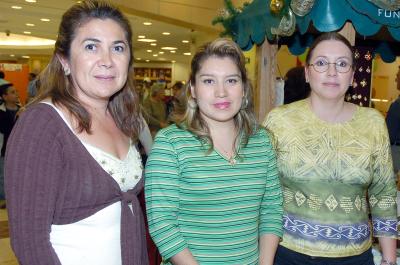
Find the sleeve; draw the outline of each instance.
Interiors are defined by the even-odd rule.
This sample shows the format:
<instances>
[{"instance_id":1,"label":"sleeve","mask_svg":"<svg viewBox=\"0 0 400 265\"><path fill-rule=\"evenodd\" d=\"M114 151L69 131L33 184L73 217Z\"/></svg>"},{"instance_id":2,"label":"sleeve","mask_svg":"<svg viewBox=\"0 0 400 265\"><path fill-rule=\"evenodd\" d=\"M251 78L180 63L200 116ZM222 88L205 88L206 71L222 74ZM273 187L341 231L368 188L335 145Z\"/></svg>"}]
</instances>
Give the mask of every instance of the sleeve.
<instances>
[{"instance_id":1,"label":"sleeve","mask_svg":"<svg viewBox=\"0 0 400 265\"><path fill-rule=\"evenodd\" d=\"M396 100L395 102L391 104L386 117L386 122L388 130L390 141L392 143L396 142L398 135L400 138L400 103Z\"/></svg>"},{"instance_id":2,"label":"sleeve","mask_svg":"<svg viewBox=\"0 0 400 265\"><path fill-rule=\"evenodd\" d=\"M50 232L54 214L57 197L57 178L62 166L62 150L56 139L58 129L53 123L48 121L52 118L36 109L22 114L15 127L9 140L5 160L5 187L11 243L12 248L18 260L21 265L57 265L61 264L50 242Z\"/></svg>"},{"instance_id":3,"label":"sleeve","mask_svg":"<svg viewBox=\"0 0 400 265\"><path fill-rule=\"evenodd\" d=\"M5 134L7 130L7 123L5 119L5 112L0 110L0 132L1 134Z\"/></svg>"},{"instance_id":4,"label":"sleeve","mask_svg":"<svg viewBox=\"0 0 400 265\"><path fill-rule=\"evenodd\" d=\"M160 252L164 259L168 259L182 251L188 247L186 242L181 234L177 220L179 201L179 179L180 177L179 166L176 153L173 146L167 137L160 131L157 135L150 155L146 164L146 180L145 187L146 205L149 229L151 235Z\"/></svg>"},{"instance_id":5,"label":"sleeve","mask_svg":"<svg viewBox=\"0 0 400 265\"><path fill-rule=\"evenodd\" d=\"M268 151L267 164L267 179L264 196L261 204L260 221L260 227L259 231L260 235L267 234L273 234L279 237L282 237L283 230L282 227L283 203L282 193L281 188L277 166L276 160L276 156L273 148L268 134L266 134L266 146Z\"/></svg>"},{"instance_id":6,"label":"sleeve","mask_svg":"<svg viewBox=\"0 0 400 265\"><path fill-rule=\"evenodd\" d=\"M382 117L378 120L373 120L374 125L371 132L374 132L374 142L372 158L372 181L369 187L368 192L369 206L370 204L374 232L374 236L379 237L397 237L397 209L396 204L397 193L390 149L389 139L386 126Z\"/></svg>"}]
</instances>

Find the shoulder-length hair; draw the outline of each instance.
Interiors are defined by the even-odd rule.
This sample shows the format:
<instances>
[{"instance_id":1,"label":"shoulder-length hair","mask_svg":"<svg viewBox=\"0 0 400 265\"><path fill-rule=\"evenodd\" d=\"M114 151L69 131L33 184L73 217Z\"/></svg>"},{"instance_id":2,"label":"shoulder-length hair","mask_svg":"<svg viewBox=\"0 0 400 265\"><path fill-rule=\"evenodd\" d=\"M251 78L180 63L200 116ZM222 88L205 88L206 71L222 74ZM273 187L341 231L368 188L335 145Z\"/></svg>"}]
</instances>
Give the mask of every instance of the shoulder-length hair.
<instances>
[{"instance_id":1,"label":"shoulder-length hair","mask_svg":"<svg viewBox=\"0 0 400 265\"><path fill-rule=\"evenodd\" d=\"M191 86L196 84L196 75L199 71L206 60L211 57L224 58L230 58L237 67L240 72L244 91L241 108L238 113L234 116L234 123L238 131L237 137L243 137L241 144L246 145L251 134L254 134L258 127L253 108L252 88L245 66L245 59L243 53L236 43L229 39L219 38L200 47L194 56L191 62L191 71L188 83L186 87L186 99L187 101L185 113L179 123L179 126L188 130L203 140L207 140L211 144L210 151L213 147L213 143L207 123L200 114L196 101L191 94Z\"/></svg>"},{"instance_id":2,"label":"shoulder-length hair","mask_svg":"<svg viewBox=\"0 0 400 265\"><path fill-rule=\"evenodd\" d=\"M37 103L49 97L54 104L65 106L78 121L78 129L81 133L84 129L89 134L91 127L91 116L88 111L84 108L76 96L70 75L65 75L63 69L62 65L58 57L70 58L71 44L75 37L78 29L93 19L110 19L118 23L123 30L130 50L130 57L127 81L123 88L111 97L107 107L118 128L126 135L133 139L137 139L142 123L139 114L140 111L138 97L135 91L133 83L133 61L132 38L132 31L128 20L119 9L106 2L94 0L87 0L73 6L64 13L59 28L58 35L53 55L48 65L39 76L39 95L33 100L31 104Z\"/></svg>"}]
</instances>

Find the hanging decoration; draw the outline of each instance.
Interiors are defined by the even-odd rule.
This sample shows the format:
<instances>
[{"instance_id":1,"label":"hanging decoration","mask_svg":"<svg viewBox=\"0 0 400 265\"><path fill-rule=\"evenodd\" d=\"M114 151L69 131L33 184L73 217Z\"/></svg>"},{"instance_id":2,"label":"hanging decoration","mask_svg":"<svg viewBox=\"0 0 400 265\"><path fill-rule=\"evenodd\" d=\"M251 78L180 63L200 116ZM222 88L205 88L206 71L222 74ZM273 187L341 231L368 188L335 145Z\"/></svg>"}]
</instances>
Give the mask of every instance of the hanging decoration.
<instances>
[{"instance_id":1,"label":"hanging decoration","mask_svg":"<svg viewBox=\"0 0 400 265\"><path fill-rule=\"evenodd\" d=\"M224 0L225 5L224 9L220 10L218 16L212 20L212 25L214 25L218 23L221 23L225 30L221 33L221 36L235 36L235 31L233 30L233 26L234 20L241 11L235 8L231 0ZM245 3L243 7L243 8L247 6L248 4L249 3Z\"/></svg>"},{"instance_id":2,"label":"hanging decoration","mask_svg":"<svg viewBox=\"0 0 400 265\"><path fill-rule=\"evenodd\" d=\"M272 13L276 15L278 15L284 7L284 0L271 0L270 4L270 8L271 12Z\"/></svg>"},{"instance_id":3,"label":"hanging decoration","mask_svg":"<svg viewBox=\"0 0 400 265\"><path fill-rule=\"evenodd\" d=\"M371 2L380 8L387 10L393 11L398 10L400 9L400 1L398 0L369 0L367 1Z\"/></svg>"},{"instance_id":4,"label":"hanging decoration","mask_svg":"<svg viewBox=\"0 0 400 265\"><path fill-rule=\"evenodd\" d=\"M277 28L273 27L271 29L271 33L275 35L282 36L290 36L294 33L296 26L296 19L292 11L289 9L287 14L283 16Z\"/></svg>"},{"instance_id":5,"label":"hanging decoration","mask_svg":"<svg viewBox=\"0 0 400 265\"><path fill-rule=\"evenodd\" d=\"M308 14L312 8L314 4L315 0L292 0L290 4L290 6L293 12L298 16L304 16Z\"/></svg>"}]
</instances>

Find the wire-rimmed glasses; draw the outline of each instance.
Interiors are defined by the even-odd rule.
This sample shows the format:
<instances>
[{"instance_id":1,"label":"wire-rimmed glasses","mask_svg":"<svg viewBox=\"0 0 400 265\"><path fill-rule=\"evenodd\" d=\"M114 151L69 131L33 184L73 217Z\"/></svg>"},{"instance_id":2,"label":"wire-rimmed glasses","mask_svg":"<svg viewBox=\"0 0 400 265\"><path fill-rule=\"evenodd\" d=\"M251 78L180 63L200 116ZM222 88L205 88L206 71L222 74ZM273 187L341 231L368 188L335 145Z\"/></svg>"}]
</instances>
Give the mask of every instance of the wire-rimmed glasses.
<instances>
[{"instance_id":1,"label":"wire-rimmed glasses","mask_svg":"<svg viewBox=\"0 0 400 265\"><path fill-rule=\"evenodd\" d=\"M339 60L333 63L329 63L328 61L324 60L319 60L314 63L308 65L311 66L312 66L316 72L322 73L328 71L329 67L329 65L335 65L335 68L337 72L342 73L347 73L351 68L352 66L353 65L348 62L344 60Z\"/></svg>"}]
</instances>

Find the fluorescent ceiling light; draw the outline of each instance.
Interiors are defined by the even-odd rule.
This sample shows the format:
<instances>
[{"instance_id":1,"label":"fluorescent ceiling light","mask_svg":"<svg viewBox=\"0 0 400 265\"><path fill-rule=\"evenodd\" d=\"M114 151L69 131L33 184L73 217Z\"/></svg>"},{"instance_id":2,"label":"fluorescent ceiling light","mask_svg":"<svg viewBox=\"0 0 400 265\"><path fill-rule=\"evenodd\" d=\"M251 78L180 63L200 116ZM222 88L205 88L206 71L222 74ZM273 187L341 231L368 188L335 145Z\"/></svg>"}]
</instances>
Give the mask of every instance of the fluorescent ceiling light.
<instances>
[{"instance_id":1,"label":"fluorescent ceiling light","mask_svg":"<svg viewBox=\"0 0 400 265\"><path fill-rule=\"evenodd\" d=\"M152 43L149 45L153 46L157 46L157 43Z\"/></svg>"},{"instance_id":2,"label":"fluorescent ceiling light","mask_svg":"<svg viewBox=\"0 0 400 265\"><path fill-rule=\"evenodd\" d=\"M156 42L156 40L152 39L138 39L139 42L145 42L149 43Z\"/></svg>"},{"instance_id":3,"label":"fluorescent ceiling light","mask_svg":"<svg viewBox=\"0 0 400 265\"><path fill-rule=\"evenodd\" d=\"M189 43L189 40L182 40L182 43Z\"/></svg>"},{"instance_id":4,"label":"fluorescent ceiling light","mask_svg":"<svg viewBox=\"0 0 400 265\"><path fill-rule=\"evenodd\" d=\"M11 6L12 9L17 9L18 10L23 8L20 6Z\"/></svg>"},{"instance_id":5,"label":"fluorescent ceiling light","mask_svg":"<svg viewBox=\"0 0 400 265\"><path fill-rule=\"evenodd\" d=\"M189 56L192 54L189 52L186 52L182 54Z\"/></svg>"},{"instance_id":6,"label":"fluorescent ceiling light","mask_svg":"<svg viewBox=\"0 0 400 265\"><path fill-rule=\"evenodd\" d=\"M26 23L26 26L33 27L36 25L32 23Z\"/></svg>"},{"instance_id":7,"label":"fluorescent ceiling light","mask_svg":"<svg viewBox=\"0 0 400 265\"><path fill-rule=\"evenodd\" d=\"M176 53L176 51L174 50L170 50L170 53Z\"/></svg>"},{"instance_id":8,"label":"fluorescent ceiling light","mask_svg":"<svg viewBox=\"0 0 400 265\"><path fill-rule=\"evenodd\" d=\"M177 50L177 48L175 47L163 47L160 49L165 50Z\"/></svg>"},{"instance_id":9,"label":"fluorescent ceiling light","mask_svg":"<svg viewBox=\"0 0 400 265\"><path fill-rule=\"evenodd\" d=\"M48 22L51 20L47 18L41 18L40 20L44 22Z\"/></svg>"},{"instance_id":10,"label":"fluorescent ceiling light","mask_svg":"<svg viewBox=\"0 0 400 265\"><path fill-rule=\"evenodd\" d=\"M29 31L25 31L22 33L27 34L31 34L31 32Z\"/></svg>"},{"instance_id":11,"label":"fluorescent ceiling light","mask_svg":"<svg viewBox=\"0 0 400 265\"><path fill-rule=\"evenodd\" d=\"M54 40L40 38L29 36L17 34L12 34L12 35L8 37L0 38L0 46L53 46L55 42Z\"/></svg>"},{"instance_id":12,"label":"fluorescent ceiling light","mask_svg":"<svg viewBox=\"0 0 400 265\"><path fill-rule=\"evenodd\" d=\"M25 2L32 3L36 3L38 1L34 0L25 0Z\"/></svg>"},{"instance_id":13,"label":"fluorescent ceiling light","mask_svg":"<svg viewBox=\"0 0 400 265\"><path fill-rule=\"evenodd\" d=\"M164 32L161 34L166 35L170 35L170 33L168 32Z\"/></svg>"},{"instance_id":14,"label":"fluorescent ceiling light","mask_svg":"<svg viewBox=\"0 0 400 265\"><path fill-rule=\"evenodd\" d=\"M146 37L143 35L139 35L138 38L140 39L144 39Z\"/></svg>"},{"instance_id":15,"label":"fluorescent ceiling light","mask_svg":"<svg viewBox=\"0 0 400 265\"><path fill-rule=\"evenodd\" d=\"M152 22L143 22L144 25L148 26L152 25Z\"/></svg>"},{"instance_id":16,"label":"fluorescent ceiling light","mask_svg":"<svg viewBox=\"0 0 400 265\"><path fill-rule=\"evenodd\" d=\"M153 51L149 49L149 50L146 51L149 53L151 53Z\"/></svg>"}]
</instances>

